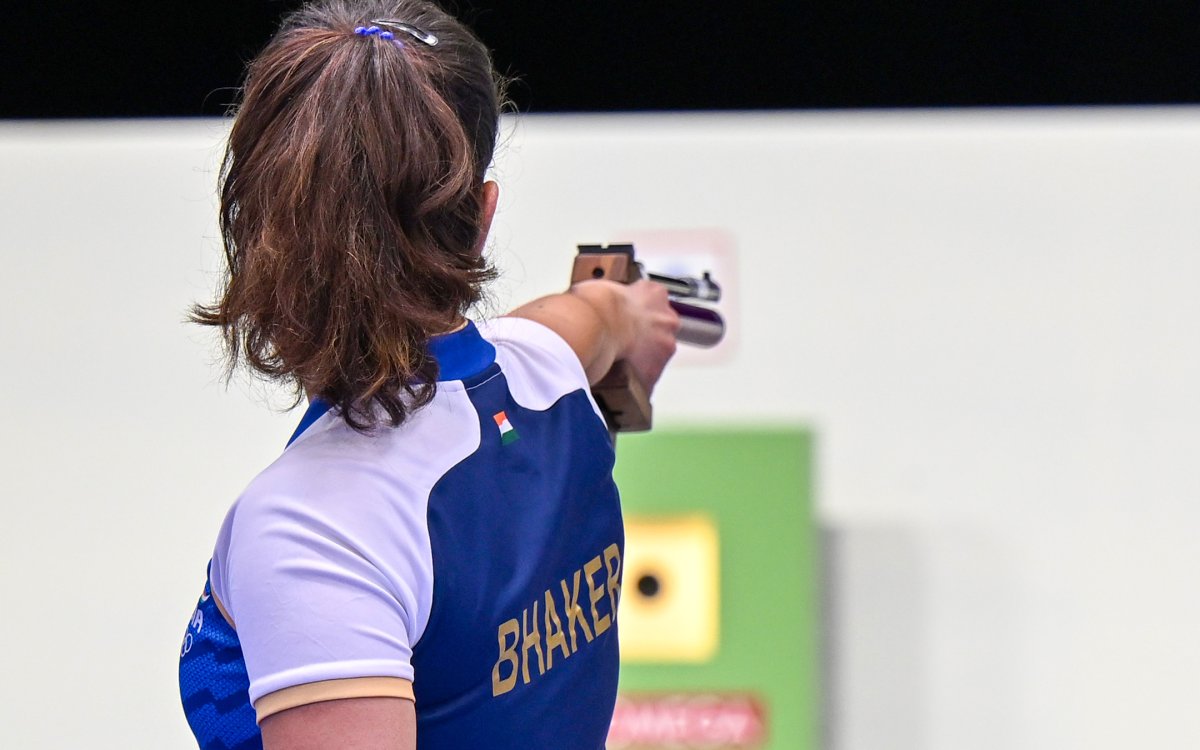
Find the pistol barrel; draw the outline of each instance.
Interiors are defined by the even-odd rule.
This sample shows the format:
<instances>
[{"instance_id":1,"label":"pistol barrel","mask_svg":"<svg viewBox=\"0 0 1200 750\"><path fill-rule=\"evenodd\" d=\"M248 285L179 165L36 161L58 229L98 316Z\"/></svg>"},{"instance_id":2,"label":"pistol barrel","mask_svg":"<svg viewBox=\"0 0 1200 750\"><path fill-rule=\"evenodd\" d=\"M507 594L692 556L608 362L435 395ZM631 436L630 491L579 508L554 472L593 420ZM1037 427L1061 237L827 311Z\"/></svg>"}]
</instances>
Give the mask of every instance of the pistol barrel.
<instances>
[{"instance_id":1,"label":"pistol barrel","mask_svg":"<svg viewBox=\"0 0 1200 750\"><path fill-rule=\"evenodd\" d=\"M721 298L721 288L711 277L710 272L705 272L702 277L678 277L652 273L647 275L650 280L665 286L672 297L683 299L694 299L707 302L719 302Z\"/></svg>"}]
</instances>

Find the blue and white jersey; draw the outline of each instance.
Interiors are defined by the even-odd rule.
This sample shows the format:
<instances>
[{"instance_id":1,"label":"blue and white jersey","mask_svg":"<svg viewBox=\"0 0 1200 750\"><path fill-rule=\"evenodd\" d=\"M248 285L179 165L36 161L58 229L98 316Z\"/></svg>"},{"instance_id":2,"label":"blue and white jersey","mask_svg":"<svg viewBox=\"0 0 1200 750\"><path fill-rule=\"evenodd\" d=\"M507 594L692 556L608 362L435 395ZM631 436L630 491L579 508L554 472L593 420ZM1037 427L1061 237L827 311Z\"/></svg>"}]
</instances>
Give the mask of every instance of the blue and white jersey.
<instances>
[{"instance_id":1,"label":"blue and white jersey","mask_svg":"<svg viewBox=\"0 0 1200 750\"><path fill-rule=\"evenodd\" d=\"M287 708L338 698L388 696L415 699L420 750L603 748L616 696L618 669L617 610L621 587L623 536L618 494L612 476L614 453L577 355L555 333L531 320L505 318L435 339L430 346L442 372L435 399L398 428L361 435L316 402L281 457L253 481L230 511L219 534L204 594L186 633L180 667L181 690L189 722L203 750L262 747L256 721Z\"/></svg>"}]
</instances>

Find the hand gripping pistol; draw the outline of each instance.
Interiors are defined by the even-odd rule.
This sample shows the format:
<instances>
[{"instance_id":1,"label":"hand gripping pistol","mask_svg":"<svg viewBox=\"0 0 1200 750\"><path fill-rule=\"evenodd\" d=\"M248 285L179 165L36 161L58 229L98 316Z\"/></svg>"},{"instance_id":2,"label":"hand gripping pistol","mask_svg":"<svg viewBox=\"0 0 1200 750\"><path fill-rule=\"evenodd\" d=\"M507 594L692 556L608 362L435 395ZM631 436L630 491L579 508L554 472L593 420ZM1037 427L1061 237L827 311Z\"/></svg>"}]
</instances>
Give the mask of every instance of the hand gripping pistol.
<instances>
[{"instance_id":1,"label":"hand gripping pistol","mask_svg":"<svg viewBox=\"0 0 1200 750\"><path fill-rule=\"evenodd\" d=\"M682 324L676 339L680 342L705 348L713 347L724 338L725 323L721 315L713 309L682 300L719 303L722 290L707 271L700 277L677 277L645 272L641 264L637 262L633 244L579 245L571 280L572 284L593 279L606 279L623 283L632 283L646 278L667 288L673 309L679 314ZM618 361L606 375L592 387L593 395L606 418L611 434L650 430L652 422L652 410L647 389L624 361Z\"/></svg>"}]
</instances>

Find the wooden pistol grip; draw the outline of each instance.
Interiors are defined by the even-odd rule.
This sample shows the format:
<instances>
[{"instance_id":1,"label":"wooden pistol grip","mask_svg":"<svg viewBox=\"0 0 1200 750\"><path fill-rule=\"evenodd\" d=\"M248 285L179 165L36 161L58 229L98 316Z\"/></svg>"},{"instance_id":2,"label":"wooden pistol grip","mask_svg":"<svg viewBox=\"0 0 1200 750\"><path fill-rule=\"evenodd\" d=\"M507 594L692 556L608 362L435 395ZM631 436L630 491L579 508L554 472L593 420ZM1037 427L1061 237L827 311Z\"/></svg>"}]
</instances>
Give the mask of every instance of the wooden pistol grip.
<instances>
[{"instance_id":1,"label":"wooden pistol grip","mask_svg":"<svg viewBox=\"0 0 1200 750\"><path fill-rule=\"evenodd\" d=\"M592 393L607 421L610 433L644 431L650 430L652 421L652 410L647 389L625 362L619 360L602 379L592 386ZM595 279L606 279L623 283L631 283L642 278L641 269L633 259L632 246L627 251L605 252L581 252L576 258L571 280L572 284Z\"/></svg>"},{"instance_id":2,"label":"wooden pistol grip","mask_svg":"<svg viewBox=\"0 0 1200 750\"><path fill-rule=\"evenodd\" d=\"M592 386L592 393L605 417L611 432L637 432L652 429L652 408L646 388L636 376L626 362L618 361L602 379Z\"/></svg>"}]
</instances>

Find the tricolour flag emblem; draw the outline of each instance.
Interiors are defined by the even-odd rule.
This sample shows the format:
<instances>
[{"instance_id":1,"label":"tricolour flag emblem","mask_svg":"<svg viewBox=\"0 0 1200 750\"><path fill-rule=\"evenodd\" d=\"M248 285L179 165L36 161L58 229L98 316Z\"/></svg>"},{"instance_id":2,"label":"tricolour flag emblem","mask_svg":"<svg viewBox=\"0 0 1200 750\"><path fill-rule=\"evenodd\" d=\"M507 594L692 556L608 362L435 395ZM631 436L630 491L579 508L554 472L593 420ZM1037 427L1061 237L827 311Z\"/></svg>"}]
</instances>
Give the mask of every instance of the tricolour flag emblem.
<instances>
[{"instance_id":1,"label":"tricolour flag emblem","mask_svg":"<svg viewBox=\"0 0 1200 750\"><path fill-rule=\"evenodd\" d=\"M500 433L502 445L508 445L519 439L519 434L513 427L504 411L494 414L494 421L495 421Z\"/></svg>"}]
</instances>

